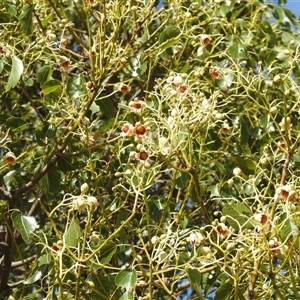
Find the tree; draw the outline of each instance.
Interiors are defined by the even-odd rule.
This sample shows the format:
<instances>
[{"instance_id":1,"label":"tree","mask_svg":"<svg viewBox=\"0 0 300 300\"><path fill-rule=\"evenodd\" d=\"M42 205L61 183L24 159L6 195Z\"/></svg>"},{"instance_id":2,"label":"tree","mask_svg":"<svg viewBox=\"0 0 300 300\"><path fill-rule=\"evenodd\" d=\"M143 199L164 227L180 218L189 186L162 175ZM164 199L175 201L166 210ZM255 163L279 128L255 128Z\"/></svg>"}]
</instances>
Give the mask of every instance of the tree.
<instances>
[{"instance_id":1,"label":"tree","mask_svg":"<svg viewBox=\"0 0 300 300\"><path fill-rule=\"evenodd\" d=\"M298 202L300 157L298 152L299 130L299 49L298 20L288 9L263 1L203 1L171 0L161 3L149 0L125 1L78 0L16 1L12 0L1 3L0 85L1 95L0 133L2 161L0 166L1 272L0 292L3 299L189 299L293 299L299 298L299 242L300 208Z\"/></svg>"}]
</instances>

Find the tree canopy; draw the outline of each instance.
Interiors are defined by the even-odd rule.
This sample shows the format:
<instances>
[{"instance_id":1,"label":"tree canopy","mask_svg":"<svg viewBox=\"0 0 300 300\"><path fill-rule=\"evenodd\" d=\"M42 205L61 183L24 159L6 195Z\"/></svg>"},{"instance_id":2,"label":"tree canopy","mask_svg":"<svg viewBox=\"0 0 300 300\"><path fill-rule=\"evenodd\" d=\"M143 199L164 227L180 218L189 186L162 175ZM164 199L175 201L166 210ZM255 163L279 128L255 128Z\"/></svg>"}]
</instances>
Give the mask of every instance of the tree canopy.
<instances>
[{"instance_id":1,"label":"tree canopy","mask_svg":"<svg viewBox=\"0 0 300 300\"><path fill-rule=\"evenodd\" d=\"M9 0L0 3L0 149L1 153L0 174L0 295L1 299L104 299L264 299L298 299L300 295L299 272L299 237L300 215L299 197L300 79L299 60L300 52L299 21L291 11L278 5L264 1L176 0L153 1L149 0L27 0Z\"/></svg>"}]
</instances>

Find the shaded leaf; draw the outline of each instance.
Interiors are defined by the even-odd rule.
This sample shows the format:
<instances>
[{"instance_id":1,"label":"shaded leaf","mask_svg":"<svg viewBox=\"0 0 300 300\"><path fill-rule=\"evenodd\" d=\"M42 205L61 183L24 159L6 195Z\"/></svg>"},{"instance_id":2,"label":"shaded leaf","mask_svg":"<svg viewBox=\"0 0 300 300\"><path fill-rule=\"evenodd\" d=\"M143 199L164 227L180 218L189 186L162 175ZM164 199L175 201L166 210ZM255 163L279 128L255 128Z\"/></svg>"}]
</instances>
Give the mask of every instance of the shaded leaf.
<instances>
[{"instance_id":1,"label":"shaded leaf","mask_svg":"<svg viewBox=\"0 0 300 300\"><path fill-rule=\"evenodd\" d=\"M103 99L100 99L95 101L95 103L99 106L102 113L108 118L114 118L116 114L116 110L117 111L111 99L107 98Z\"/></svg>"},{"instance_id":2,"label":"shaded leaf","mask_svg":"<svg viewBox=\"0 0 300 300\"><path fill-rule=\"evenodd\" d=\"M26 129L27 125L28 125L27 122L20 118L15 117L11 116L13 117L9 117L6 121L5 124L10 128L12 132L16 134L17 133L21 132Z\"/></svg>"},{"instance_id":3,"label":"shaded leaf","mask_svg":"<svg viewBox=\"0 0 300 300\"><path fill-rule=\"evenodd\" d=\"M36 78L37 82L38 82L43 85L43 84L49 80L52 74L52 70L50 66L49 65L45 65L38 70L36 74Z\"/></svg>"},{"instance_id":4,"label":"shaded leaf","mask_svg":"<svg viewBox=\"0 0 300 300\"><path fill-rule=\"evenodd\" d=\"M80 239L82 232L79 222L78 218L74 216L64 236L65 241L68 247L76 247Z\"/></svg>"},{"instance_id":5,"label":"shaded leaf","mask_svg":"<svg viewBox=\"0 0 300 300\"><path fill-rule=\"evenodd\" d=\"M223 284L216 290L216 294L215 297L216 299L220 299L225 300L230 298L227 297L229 297L234 289L233 285L229 282L227 282Z\"/></svg>"},{"instance_id":6,"label":"shaded leaf","mask_svg":"<svg viewBox=\"0 0 300 300\"><path fill-rule=\"evenodd\" d=\"M15 56L13 56L12 59L12 66L10 74L6 87L6 91L8 91L16 86L20 79L22 74L23 74L24 68L23 64L21 60Z\"/></svg>"},{"instance_id":7,"label":"shaded leaf","mask_svg":"<svg viewBox=\"0 0 300 300\"><path fill-rule=\"evenodd\" d=\"M55 193L59 190L61 178L61 175L57 167L58 166L52 166L44 177L40 180L42 186L47 193Z\"/></svg>"},{"instance_id":8,"label":"shaded leaf","mask_svg":"<svg viewBox=\"0 0 300 300\"><path fill-rule=\"evenodd\" d=\"M19 23L22 29L26 35L30 35L32 33L33 23L33 4L26 4L22 7L22 11L21 14L19 18Z\"/></svg>"},{"instance_id":9,"label":"shaded leaf","mask_svg":"<svg viewBox=\"0 0 300 300\"><path fill-rule=\"evenodd\" d=\"M256 164L249 158L243 158L235 155L234 160L239 168L241 169L244 174L248 176L249 175L254 174L254 172L256 169Z\"/></svg>"},{"instance_id":10,"label":"shaded leaf","mask_svg":"<svg viewBox=\"0 0 300 300\"><path fill-rule=\"evenodd\" d=\"M110 241L109 241L105 243L105 244L101 249L98 254L98 258L101 264L106 265L111 259L114 254L115 254L116 250L116 245L114 242ZM106 241L100 241L100 242L97 247L104 243Z\"/></svg>"},{"instance_id":11,"label":"shaded leaf","mask_svg":"<svg viewBox=\"0 0 300 300\"><path fill-rule=\"evenodd\" d=\"M12 220L14 224L15 227L21 235L24 241L27 242L30 240L30 236L33 231L38 228L39 228L39 226L36 221L34 217L23 216L21 212L19 211L14 211L12 214Z\"/></svg>"}]
</instances>

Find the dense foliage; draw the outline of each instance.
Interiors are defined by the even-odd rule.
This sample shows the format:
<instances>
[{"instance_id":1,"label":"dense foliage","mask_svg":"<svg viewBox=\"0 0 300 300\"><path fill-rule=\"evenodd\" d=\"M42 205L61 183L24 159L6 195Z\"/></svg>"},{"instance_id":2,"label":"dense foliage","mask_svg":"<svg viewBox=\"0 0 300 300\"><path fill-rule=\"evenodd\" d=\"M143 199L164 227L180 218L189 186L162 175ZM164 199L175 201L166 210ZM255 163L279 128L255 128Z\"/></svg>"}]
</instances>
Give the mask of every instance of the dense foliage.
<instances>
[{"instance_id":1,"label":"dense foliage","mask_svg":"<svg viewBox=\"0 0 300 300\"><path fill-rule=\"evenodd\" d=\"M1 299L188 299L298 299L300 295L299 272L299 239L300 211L299 202L300 155L298 149L300 133L299 48L298 21L288 9L263 1L171 0L162 2L147 0L44 0L1 1L0 26L0 133L1 159L0 190L1 253L0 291Z\"/></svg>"}]
</instances>

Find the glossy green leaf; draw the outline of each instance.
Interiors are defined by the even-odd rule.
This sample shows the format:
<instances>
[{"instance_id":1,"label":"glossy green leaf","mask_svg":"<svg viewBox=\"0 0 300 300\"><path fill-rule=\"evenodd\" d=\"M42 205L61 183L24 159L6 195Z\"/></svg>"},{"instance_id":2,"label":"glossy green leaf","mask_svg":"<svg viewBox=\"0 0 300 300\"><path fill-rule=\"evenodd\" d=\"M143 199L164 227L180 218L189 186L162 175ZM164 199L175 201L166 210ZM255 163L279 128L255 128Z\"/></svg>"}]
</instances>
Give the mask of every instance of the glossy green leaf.
<instances>
[{"instance_id":1,"label":"glossy green leaf","mask_svg":"<svg viewBox=\"0 0 300 300\"><path fill-rule=\"evenodd\" d=\"M9 91L10 89L15 87L18 83L24 70L24 67L22 62L18 57L14 56L12 58L12 65L10 74L6 87L6 91Z\"/></svg>"},{"instance_id":2,"label":"glossy green leaf","mask_svg":"<svg viewBox=\"0 0 300 300\"><path fill-rule=\"evenodd\" d=\"M67 246L72 247L76 247L80 239L82 232L79 222L78 218L75 216L74 216L71 221L66 233L65 232L64 239L65 241Z\"/></svg>"},{"instance_id":3,"label":"glossy green leaf","mask_svg":"<svg viewBox=\"0 0 300 300\"><path fill-rule=\"evenodd\" d=\"M60 81L55 79L51 79L47 81L42 85L42 91L44 95L47 95L51 93L60 93L62 86Z\"/></svg>"},{"instance_id":4,"label":"glossy green leaf","mask_svg":"<svg viewBox=\"0 0 300 300\"><path fill-rule=\"evenodd\" d=\"M19 23L22 29L26 35L30 35L32 33L33 23L33 4L26 4L22 7L22 11L21 14L19 18Z\"/></svg>"},{"instance_id":5,"label":"glossy green leaf","mask_svg":"<svg viewBox=\"0 0 300 300\"><path fill-rule=\"evenodd\" d=\"M240 133L240 141L241 145L245 145L248 144L249 134L249 129L247 121L245 116L240 116L240 122L241 126Z\"/></svg>"},{"instance_id":6,"label":"glossy green leaf","mask_svg":"<svg viewBox=\"0 0 300 300\"><path fill-rule=\"evenodd\" d=\"M132 290L128 290L124 293L123 294L119 300L134 300L134 294Z\"/></svg>"},{"instance_id":7,"label":"glossy green leaf","mask_svg":"<svg viewBox=\"0 0 300 300\"><path fill-rule=\"evenodd\" d=\"M178 173L176 177L176 188L185 188L188 184L189 179L190 181L190 174L188 173Z\"/></svg>"},{"instance_id":8,"label":"glossy green leaf","mask_svg":"<svg viewBox=\"0 0 300 300\"><path fill-rule=\"evenodd\" d=\"M12 132L16 134L21 132L26 129L28 125L26 121L25 121L21 118L19 118L11 116L11 117L8 118L5 123L7 127L11 129Z\"/></svg>"},{"instance_id":9,"label":"glossy green leaf","mask_svg":"<svg viewBox=\"0 0 300 300\"><path fill-rule=\"evenodd\" d=\"M87 299L90 300L96 300L94 299L100 300L115 299L119 299L121 296L120 290L117 290L117 288L115 284L115 276L111 275L105 276L96 274L92 274L89 278L90 281L94 283L94 287L92 288L92 292L86 295ZM114 295L115 297L111 296Z\"/></svg>"},{"instance_id":10,"label":"glossy green leaf","mask_svg":"<svg viewBox=\"0 0 300 300\"><path fill-rule=\"evenodd\" d=\"M212 194L209 196L214 197L218 197L220 196L219 185L220 184L215 184L217 185L212 185L207 188L207 190Z\"/></svg>"},{"instance_id":11,"label":"glossy green leaf","mask_svg":"<svg viewBox=\"0 0 300 300\"><path fill-rule=\"evenodd\" d=\"M101 250L97 252L97 256L98 260L101 264L105 265L109 263L112 257L116 252L117 248L115 243L111 241L106 242L105 240L101 240L100 242L95 245L93 245L93 249L95 250L99 247L104 243L106 244L101 248Z\"/></svg>"},{"instance_id":12,"label":"glossy green leaf","mask_svg":"<svg viewBox=\"0 0 300 300\"><path fill-rule=\"evenodd\" d=\"M103 99L100 99L95 101L95 103L99 106L102 113L108 118L114 118L116 115L117 110L116 109L111 99L107 98Z\"/></svg>"},{"instance_id":13,"label":"glossy green leaf","mask_svg":"<svg viewBox=\"0 0 300 300\"><path fill-rule=\"evenodd\" d=\"M30 241L30 236L33 231L38 228L39 228L39 226L36 221L35 218L30 216L30 217L22 215L23 214L19 211L14 211L12 214L12 220L15 227L21 235L24 241L26 242Z\"/></svg>"},{"instance_id":14,"label":"glossy green leaf","mask_svg":"<svg viewBox=\"0 0 300 300\"><path fill-rule=\"evenodd\" d=\"M38 82L43 85L43 84L49 80L52 74L52 69L49 65L45 65L38 70L36 74L36 78L37 82Z\"/></svg>"},{"instance_id":15,"label":"glossy green leaf","mask_svg":"<svg viewBox=\"0 0 300 300\"><path fill-rule=\"evenodd\" d=\"M160 200L159 199L154 201L149 205L150 216L151 218L154 222L159 222L163 213L163 206Z\"/></svg>"},{"instance_id":16,"label":"glossy green leaf","mask_svg":"<svg viewBox=\"0 0 300 300\"><path fill-rule=\"evenodd\" d=\"M231 58L239 60L240 59L244 59L248 58L247 49L246 45L240 44L235 44L231 46L230 46L228 50L231 57Z\"/></svg>"},{"instance_id":17,"label":"glossy green leaf","mask_svg":"<svg viewBox=\"0 0 300 300\"><path fill-rule=\"evenodd\" d=\"M47 173L41 180L41 184L44 190L48 193L55 193L59 190L60 186L61 176L60 171L59 171L57 166L52 166Z\"/></svg>"},{"instance_id":18,"label":"glossy green leaf","mask_svg":"<svg viewBox=\"0 0 300 300\"><path fill-rule=\"evenodd\" d=\"M216 290L216 293L215 298L217 299L227 300L231 299L229 298L231 294L234 290L232 283L228 282L227 282L223 284Z\"/></svg>"},{"instance_id":19,"label":"glossy green leaf","mask_svg":"<svg viewBox=\"0 0 300 300\"><path fill-rule=\"evenodd\" d=\"M171 49L168 49L173 46L173 45L177 40L181 33L178 27L172 25L164 29L161 33L159 37L158 41L161 47L160 50L161 51L160 56L164 59L169 59L169 58L173 53Z\"/></svg>"},{"instance_id":20,"label":"glossy green leaf","mask_svg":"<svg viewBox=\"0 0 300 300\"><path fill-rule=\"evenodd\" d=\"M228 216L227 221L234 229L238 230L242 227L247 228L252 228L253 226L250 221L250 218L252 214L252 212L249 207L242 203L238 202L235 203L227 204L226 204L222 210L224 216Z\"/></svg>"},{"instance_id":21,"label":"glossy green leaf","mask_svg":"<svg viewBox=\"0 0 300 300\"><path fill-rule=\"evenodd\" d=\"M85 95L86 93L86 82L82 74L78 74L70 78L67 83L67 87L66 89L67 93L70 98L79 98Z\"/></svg>"},{"instance_id":22,"label":"glossy green leaf","mask_svg":"<svg viewBox=\"0 0 300 300\"><path fill-rule=\"evenodd\" d=\"M137 274L135 269L125 269L121 271L120 271L116 277L116 285L127 289L125 290L129 290L133 289L136 283L137 279Z\"/></svg>"},{"instance_id":23,"label":"glossy green leaf","mask_svg":"<svg viewBox=\"0 0 300 300\"><path fill-rule=\"evenodd\" d=\"M201 273L196 269L186 268L185 272L186 271L191 288L196 292L198 296L202 298L202 294L201 279Z\"/></svg>"},{"instance_id":24,"label":"glossy green leaf","mask_svg":"<svg viewBox=\"0 0 300 300\"><path fill-rule=\"evenodd\" d=\"M248 176L252 174L254 174L254 172L256 169L256 164L249 158L243 158L239 156L235 156L234 159L234 160L239 168L241 169L244 174Z\"/></svg>"},{"instance_id":25,"label":"glossy green leaf","mask_svg":"<svg viewBox=\"0 0 300 300\"><path fill-rule=\"evenodd\" d=\"M40 280L42 276L42 272L40 270L36 270L30 277L23 282L26 286L27 285L31 284L39 280L39 278Z\"/></svg>"}]
</instances>

